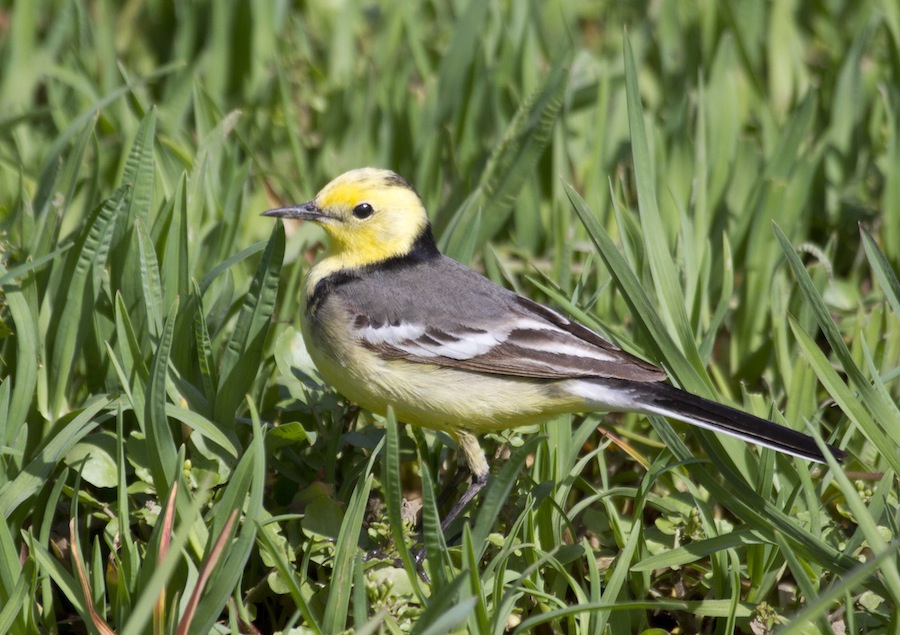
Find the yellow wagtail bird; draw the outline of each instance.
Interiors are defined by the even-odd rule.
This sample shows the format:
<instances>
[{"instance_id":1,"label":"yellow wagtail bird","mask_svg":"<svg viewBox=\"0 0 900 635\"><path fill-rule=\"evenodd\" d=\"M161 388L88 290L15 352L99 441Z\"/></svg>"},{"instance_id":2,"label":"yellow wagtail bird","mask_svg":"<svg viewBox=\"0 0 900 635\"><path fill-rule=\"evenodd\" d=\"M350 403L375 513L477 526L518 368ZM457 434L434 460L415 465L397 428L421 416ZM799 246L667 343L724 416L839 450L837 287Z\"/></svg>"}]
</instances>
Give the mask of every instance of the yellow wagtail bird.
<instances>
[{"instance_id":1,"label":"yellow wagtail bird","mask_svg":"<svg viewBox=\"0 0 900 635\"><path fill-rule=\"evenodd\" d=\"M486 484L490 470L477 438L477 434L540 422L561 414L594 411L629 411L666 416L812 461L825 462L815 439L796 431L667 385L664 371L624 351L586 327L498 285L469 268L439 253L422 200L406 179L388 170L366 168L349 171L330 182L309 203L266 211L267 216L314 221L323 227L329 239L324 257L310 269L304 287L301 326L306 347L323 378L354 403L382 415L391 405L400 421L448 432L455 438L474 482L443 522L444 528ZM830 446L831 453L840 460L846 453Z\"/></svg>"}]
</instances>

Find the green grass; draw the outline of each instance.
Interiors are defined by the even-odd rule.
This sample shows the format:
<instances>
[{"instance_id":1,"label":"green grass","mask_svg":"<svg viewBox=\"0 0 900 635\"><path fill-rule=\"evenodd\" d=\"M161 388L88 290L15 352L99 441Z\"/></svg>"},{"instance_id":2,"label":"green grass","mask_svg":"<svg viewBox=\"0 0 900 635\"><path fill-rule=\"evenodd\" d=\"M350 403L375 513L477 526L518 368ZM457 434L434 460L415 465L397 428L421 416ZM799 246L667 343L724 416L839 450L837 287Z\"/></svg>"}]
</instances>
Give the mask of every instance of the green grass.
<instances>
[{"instance_id":1,"label":"green grass","mask_svg":"<svg viewBox=\"0 0 900 635\"><path fill-rule=\"evenodd\" d=\"M199 3L11 0L0 5L0 504L0 632L223 632L386 633L817 632L895 632L899 597L900 411L900 8L891 0L776 3L466 2ZM321 382L299 342L298 288L323 236L309 224L274 225L258 213L276 205L307 200L334 175L364 164L392 168L414 183L428 206L442 249L503 284L559 308L661 366L686 388L816 435L849 451L847 463L822 468L653 417L589 414L489 436L483 442L495 472L465 520L441 535L436 494L457 463L451 439L360 412ZM422 529L429 582L420 578L406 551L416 540L413 517ZM364 561L373 548L389 557Z\"/></svg>"}]
</instances>

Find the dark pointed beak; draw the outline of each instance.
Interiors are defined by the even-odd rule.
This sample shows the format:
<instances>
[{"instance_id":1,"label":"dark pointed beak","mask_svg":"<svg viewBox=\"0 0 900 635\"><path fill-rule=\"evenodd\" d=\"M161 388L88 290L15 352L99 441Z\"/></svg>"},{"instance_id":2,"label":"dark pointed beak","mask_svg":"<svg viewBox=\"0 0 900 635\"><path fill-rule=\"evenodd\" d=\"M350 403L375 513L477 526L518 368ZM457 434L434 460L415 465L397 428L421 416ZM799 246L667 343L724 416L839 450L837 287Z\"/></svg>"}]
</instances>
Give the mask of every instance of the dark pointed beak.
<instances>
[{"instance_id":1,"label":"dark pointed beak","mask_svg":"<svg viewBox=\"0 0 900 635\"><path fill-rule=\"evenodd\" d=\"M313 200L305 203L295 206L273 209L262 213L263 216L267 216L288 219L319 221L329 218L326 214L322 213Z\"/></svg>"}]
</instances>

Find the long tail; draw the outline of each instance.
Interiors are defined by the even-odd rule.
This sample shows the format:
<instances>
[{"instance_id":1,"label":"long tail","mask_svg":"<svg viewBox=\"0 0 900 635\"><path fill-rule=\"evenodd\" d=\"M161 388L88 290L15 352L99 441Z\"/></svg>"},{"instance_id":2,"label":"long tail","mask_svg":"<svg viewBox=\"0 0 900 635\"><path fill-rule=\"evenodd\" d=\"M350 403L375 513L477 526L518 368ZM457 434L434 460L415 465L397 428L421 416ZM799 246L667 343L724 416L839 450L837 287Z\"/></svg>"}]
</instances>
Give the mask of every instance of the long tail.
<instances>
[{"instance_id":1,"label":"long tail","mask_svg":"<svg viewBox=\"0 0 900 635\"><path fill-rule=\"evenodd\" d=\"M662 382L642 382L604 379L603 383L610 387L615 386L629 393L634 409L647 414L657 414L676 419L703 428L722 433L781 452L819 463L825 463L825 457L813 438L807 435L736 409L705 399ZM844 451L829 445L829 450L837 460L841 461L847 456Z\"/></svg>"}]
</instances>

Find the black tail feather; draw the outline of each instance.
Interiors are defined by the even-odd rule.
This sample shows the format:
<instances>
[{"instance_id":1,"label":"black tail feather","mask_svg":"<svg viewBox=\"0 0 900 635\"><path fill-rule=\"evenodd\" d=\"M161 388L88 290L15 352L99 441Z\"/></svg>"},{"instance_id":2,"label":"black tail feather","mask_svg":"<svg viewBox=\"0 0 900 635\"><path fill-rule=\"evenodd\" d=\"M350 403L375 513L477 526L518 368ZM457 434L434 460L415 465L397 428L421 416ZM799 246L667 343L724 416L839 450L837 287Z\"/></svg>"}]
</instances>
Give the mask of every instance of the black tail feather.
<instances>
[{"instance_id":1,"label":"black tail feather","mask_svg":"<svg viewBox=\"0 0 900 635\"><path fill-rule=\"evenodd\" d=\"M636 402L641 403L645 412L659 414L686 422L693 425L720 432L785 453L816 462L825 463L825 457L814 439L805 434L744 412L697 396L661 382L622 382L631 384ZM847 453L829 444L830 453L839 461L844 461Z\"/></svg>"}]
</instances>

